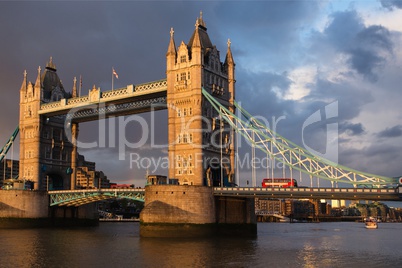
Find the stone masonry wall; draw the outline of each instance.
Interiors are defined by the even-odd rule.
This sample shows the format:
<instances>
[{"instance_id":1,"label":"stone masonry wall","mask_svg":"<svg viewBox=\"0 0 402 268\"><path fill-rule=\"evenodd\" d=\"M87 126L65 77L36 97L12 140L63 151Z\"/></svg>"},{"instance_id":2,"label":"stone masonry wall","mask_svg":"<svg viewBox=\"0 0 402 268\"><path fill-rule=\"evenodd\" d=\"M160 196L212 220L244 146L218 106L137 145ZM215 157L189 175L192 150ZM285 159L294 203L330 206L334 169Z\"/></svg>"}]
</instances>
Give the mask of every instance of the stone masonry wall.
<instances>
[{"instance_id":1,"label":"stone masonry wall","mask_svg":"<svg viewBox=\"0 0 402 268\"><path fill-rule=\"evenodd\" d=\"M146 199L144 208L140 215L141 222L146 223L175 223L198 224L215 223L215 207L212 187L183 185L151 185L146 187Z\"/></svg>"},{"instance_id":2,"label":"stone masonry wall","mask_svg":"<svg viewBox=\"0 0 402 268\"><path fill-rule=\"evenodd\" d=\"M218 223L239 224L255 224L256 222L255 212L254 205L254 198L243 198L221 197L215 197L216 215L217 221Z\"/></svg>"},{"instance_id":3,"label":"stone masonry wall","mask_svg":"<svg viewBox=\"0 0 402 268\"><path fill-rule=\"evenodd\" d=\"M48 217L49 211L49 198L46 192L37 191L17 190L0 190L0 218L44 218Z\"/></svg>"}]
</instances>

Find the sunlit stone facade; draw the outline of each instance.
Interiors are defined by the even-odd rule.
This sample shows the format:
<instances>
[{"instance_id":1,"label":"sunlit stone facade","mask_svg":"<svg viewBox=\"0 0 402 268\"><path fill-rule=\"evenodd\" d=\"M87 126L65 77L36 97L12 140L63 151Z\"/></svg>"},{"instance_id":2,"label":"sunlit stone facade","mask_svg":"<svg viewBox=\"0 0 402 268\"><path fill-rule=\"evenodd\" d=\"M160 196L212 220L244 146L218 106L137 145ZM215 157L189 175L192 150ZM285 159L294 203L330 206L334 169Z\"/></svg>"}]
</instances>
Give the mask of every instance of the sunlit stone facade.
<instances>
[{"instance_id":1,"label":"sunlit stone facade","mask_svg":"<svg viewBox=\"0 0 402 268\"><path fill-rule=\"evenodd\" d=\"M233 106L235 90L235 66L230 47L229 40L224 63L220 61L220 52L212 43L208 35L206 25L201 15L196 21L195 29L187 45L182 41L177 48L175 44L173 28L170 33L170 40L167 53L167 88L169 151L169 178L177 178L180 184L187 185L219 185L223 182L233 181L235 152L233 131L225 124L219 120L218 112L214 110L212 106L202 95L202 87L206 90L232 111L234 110Z\"/></svg>"}]
</instances>

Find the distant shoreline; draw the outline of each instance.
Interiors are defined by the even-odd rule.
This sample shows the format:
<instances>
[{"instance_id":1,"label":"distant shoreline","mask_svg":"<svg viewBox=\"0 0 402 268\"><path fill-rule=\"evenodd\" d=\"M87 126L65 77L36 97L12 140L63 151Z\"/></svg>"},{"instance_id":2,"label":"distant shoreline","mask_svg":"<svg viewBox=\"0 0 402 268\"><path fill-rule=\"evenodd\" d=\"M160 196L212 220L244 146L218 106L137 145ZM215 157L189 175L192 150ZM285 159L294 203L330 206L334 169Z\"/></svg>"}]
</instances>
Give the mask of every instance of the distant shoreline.
<instances>
[{"instance_id":1,"label":"distant shoreline","mask_svg":"<svg viewBox=\"0 0 402 268\"><path fill-rule=\"evenodd\" d=\"M141 220L137 219L107 219L101 218L100 217L99 222L138 222Z\"/></svg>"}]
</instances>

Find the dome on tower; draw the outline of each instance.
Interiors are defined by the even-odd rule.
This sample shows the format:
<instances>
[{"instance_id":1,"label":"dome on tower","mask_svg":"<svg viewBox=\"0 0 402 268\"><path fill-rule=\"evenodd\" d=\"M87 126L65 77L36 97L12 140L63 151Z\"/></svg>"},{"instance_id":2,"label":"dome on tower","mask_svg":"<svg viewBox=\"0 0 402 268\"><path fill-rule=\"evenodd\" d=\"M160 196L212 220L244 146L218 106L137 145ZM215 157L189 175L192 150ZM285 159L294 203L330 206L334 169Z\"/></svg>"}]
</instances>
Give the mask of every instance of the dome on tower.
<instances>
[{"instance_id":1,"label":"dome on tower","mask_svg":"<svg viewBox=\"0 0 402 268\"><path fill-rule=\"evenodd\" d=\"M208 35L206 25L202 17L202 12L200 12L200 17L196 19L195 29L187 45L191 48L194 44L195 46L195 41L198 42L198 38L202 49L204 49L204 51L213 47L212 43Z\"/></svg>"},{"instance_id":2,"label":"dome on tower","mask_svg":"<svg viewBox=\"0 0 402 268\"><path fill-rule=\"evenodd\" d=\"M69 98L69 94L65 92L63 85L59 77L58 76L56 67L52 60L51 56L50 59L46 66L45 70L41 77L42 95L42 100L46 102L58 101L61 99L65 98Z\"/></svg>"}]
</instances>

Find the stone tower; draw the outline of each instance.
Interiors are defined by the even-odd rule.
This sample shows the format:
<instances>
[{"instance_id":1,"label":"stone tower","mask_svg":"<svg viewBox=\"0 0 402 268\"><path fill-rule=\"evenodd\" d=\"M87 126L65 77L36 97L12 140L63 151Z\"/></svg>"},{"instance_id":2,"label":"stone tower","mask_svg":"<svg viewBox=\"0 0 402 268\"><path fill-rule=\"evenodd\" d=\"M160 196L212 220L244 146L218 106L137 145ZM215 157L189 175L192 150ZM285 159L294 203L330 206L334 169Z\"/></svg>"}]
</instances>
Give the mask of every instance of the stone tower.
<instances>
[{"instance_id":1,"label":"stone tower","mask_svg":"<svg viewBox=\"0 0 402 268\"><path fill-rule=\"evenodd\" d=\"M214 110L212 106L202 95L202 87L219 100L222 105L234 112L235 80L235 65L232 55L229 40L225 61L220 62L220 52L212 43L208 35L206 26L201 13L195 24L195 29L188 43L181 42L177 48L174 39L174 32L171 28L170 39L167 54L167 88L169 148L169 178L177 178L180 184L213 186L226 185L233 180L235 155L233 130L219 118L219 114Z\"/></svg>"},{"instance_id":2,"label":"stone tower","mask_svg":"<svg viewBox=\"0 0 402 268\"><path fill-rule=\"evenodd\" d=\"M64 116L58 116L47 118L39 114L41 104L71 97L69 93L66 93L57 73L51 57L42 74L39 66L37 77L35 83L27 82L27 74L25 71L23 82L20 91L20 118L19 122L20 132L20 157L19 178L32 181L34 182L34 189L39 190L54 189L70 189L71 159L72 145L68 140L64 132Z\"/></svg>"}]
</instances>

